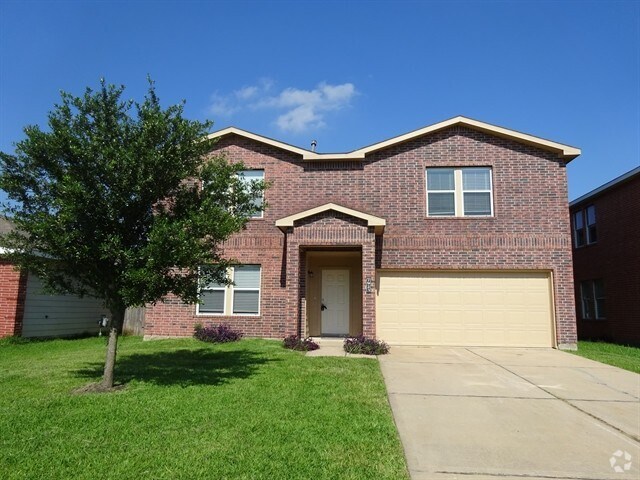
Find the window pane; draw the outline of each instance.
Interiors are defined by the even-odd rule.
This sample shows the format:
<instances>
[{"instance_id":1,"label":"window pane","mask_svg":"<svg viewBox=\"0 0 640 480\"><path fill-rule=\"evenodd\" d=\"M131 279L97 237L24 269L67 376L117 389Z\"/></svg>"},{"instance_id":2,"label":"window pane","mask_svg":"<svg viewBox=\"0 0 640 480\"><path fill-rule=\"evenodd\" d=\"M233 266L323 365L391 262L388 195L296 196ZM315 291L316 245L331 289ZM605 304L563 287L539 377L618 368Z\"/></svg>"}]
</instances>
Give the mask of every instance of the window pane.
<instances>
[{"instance_id":1,"label":"window pane","mask_svg":"<svg viewBox=\"0 0 640 480\"><path fill-rule=\"evenodd\" d=\"M448 190L455 190L454 175L454 169L446 169L436 168L438 169L429 168L427 171L427 191Z\"/></svg>"},{"instance_id":2,"label":"window pane","mask_svg":"<svg viewBox=\"0 0 640 480\"><path fill-rule=\"evenodd\" d=\"M585 236L586 234L584 226L584 220L583 211L581 210L573 214L575 246L578 247L584 246L586 242L584 241L586 240Z\"/></svg>"},{"instance_id":3,"label":"window pane","mask_svg":"<svg viewBox=\"0 0 640 480\"><path fill-rule=\"evenodd\" d=\"M248 187L255 181L260 181L264 180L264 170L245 170L238 173L244 184ZM261 207L263 203L262 194L254 198L252 202L255 206ZM264 212L260 211L251 215L251 218L261 218L263 213Z\"/></svg>"},{"instance_id":4,"label":"window pane","mask_svg":"<svg viewBox=\"0 0 640 480\"><path fill-rule=\"evenodd\" d=\"M594 290L596 298L603 297L604 297L604 284L602 279L598 279L593 281L594 285Z\"/></svg>"},{"instance_id":5,"label":"window pane","mask_svg":"<svg viewBox=\"0 0 640 480\"><path fill-rule=\"evenodd\" d=\"M488 168L466 168L462 170L463 190L491 190L490 172Z\"/></svg>"},{"instance_id":6,"label":"window pane","mask_svg":"<svg viewBox=\"0 0 640 480\"><path fill-rule=\"evenodd\" d=\"M583 212L581 211L577 211L579 212L574 213L574 226L575 230L583 228L584 225L583 220Z\"/></svg>"},{"instance_id":7,"label":"window pane","mask_svg":"<svg viewBox=\"0 0 640 480\"><path fill-rule=\"evenodd\" d=\"M603 319L606 317L605 304L605 296L604 285L603 280L599 279L593 281L594 288L595 304L595 318L599 319Z\"/></svg>"},{"instance_id":8,"label":"window pane","mask_svg":"<svg viewBox=\"0 0 640 480\"><path fill-rule=\"evenodd\" d=\"M224 313L224 304L225 290L216 290L212 291L208 290L206 291L201 291L200 296L201 303L199 307L199 313Z\"/></svg>"},{"instance_id":9,"label":"window pane","mask_svg":"<svg viewBox=\"0 0 640 480\"><path fill-rule=\"evenodd\" d=\"M220 288L225 288L225 285L216 281L212 281L208 283L207 283L205 287L203 288L207 289ZM199 268L202 276L203 276L207 273L210 273L209 269L212 267L207 266L203 266Z\"/></svg>"},{"instance_id":10,"label":"window pane","mask_svg":"<svg viewBox=\"0 0 640 480\"><path fill-rule=\"evenodd\" d=\"M428 215L433 216L451 216L455 215L455 208L454 193L428 193Z\"/></svg>"},{"instance_id":11,"label":"window pane","mask_svg":"<svg viewBox=\"0 0 640 480\"><path fill-rule=\"evenodd\" d=\"M596 222L596 217L595 206L592 205L588 207L586 211L587 215L587 225L594 225Z\"/></svg>"},{"instance_id":12,"label":"window pane","mask_svg":"<svg viewBox=\"0 0 640 480\"><path fill-rule=\"evenodd\" d=\"M463 197L464 203L464 215L474 216L475 215L491 215L491 210L490 193L464 193Z\"/></svg>"},{"instance_id":13,"label":"window pane","mask_svg":"<svg viewBox=\"0 0 640 480\"><path fill-rule=\"evenodd\" d=\"M221 288L225 288L225 285L221 283L214 281L212 282L207 284L205 288L208 289Z\"/></svg>"},{"instance_id":14,"label":"window pane","mask_svg":"<svg viewBox=\"0 0 640 480\"><path fill-rule=\"evenodd\" d=\"M261 195L256 197L252 200L252 204L256 206L257 207L261 208L263 204L263 198ZM258 213L253 214L253 216L261 216L262 214L262 212L258 212Z\"/></svg>"},{"instance_id":15,"label":"window pane","mask_svg":"<svg viewBox=\"0 0 640 480\"><path fill-rule=\"evenodd\" d=\"M591 319L595 318L594 312L595 308L595 302L593 289L593 285L591 281L582 281L581 286L582 313L584 319Z\"/></svg>"},{"instance_id":16,"label":"window pane","mask_svg":"<svg viewBox=\"0 0 640 480\"><path fill-rule=\"evenodd\" d=\"M235 288L260 288L260 265L243 265L234 267L234 278Z\"/></svg>"},{"instance_id":17,"label":"window pane","mask_svg":"<svg viewBox=\"0 0 640 480\"><path fill-rule=\"evenodd\" d=\"M264 170L245 170L238 173L238 174L242 179L245 183L249 183L253 181L260 181L264 179Z\"/></svg>"},{"instance_id":18,"label":"window pane","mask_svg":"<svg viewBox=\"0 0 640 480\"><path fill-rule=\"evenodd\" d=\"M596 215L595 206L591 205L591 206L587 207L586 211L587 233L587 243L591 244L597 242Z\"/></svg>"},{"instance_id":19,"label":"window pane","mask_svg":"<svg viewBox=\"0 0 640 480\"><path fill-rule=\"evenodd\" d=\"M259 291L242 291L234 290L233 309L233 314L257 314L259 305Z\"/></svg>"}]
</instances>

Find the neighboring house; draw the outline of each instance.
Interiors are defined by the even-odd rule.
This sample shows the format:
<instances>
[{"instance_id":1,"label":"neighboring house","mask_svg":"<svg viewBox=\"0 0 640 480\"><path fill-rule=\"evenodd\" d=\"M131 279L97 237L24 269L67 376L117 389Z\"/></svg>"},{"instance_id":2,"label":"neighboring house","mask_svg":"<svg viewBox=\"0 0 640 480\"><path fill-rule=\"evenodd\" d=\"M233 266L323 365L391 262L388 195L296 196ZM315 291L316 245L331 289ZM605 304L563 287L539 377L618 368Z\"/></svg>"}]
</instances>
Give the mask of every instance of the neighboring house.
<instances>
[{"instance_id":1,"label":"neighboring house","mask_svg":"<svg viewBox=\"0 0 640 480\"><path fill-rule=\"evenodd\" d=\"M18 271L15 269L13 264L4 257L5 252L0 246L0 337L19 335L22 329L22 325L27 277L26 273ZM3 217L0 217L0 235L9 233L13 229L13 225Z\"/></svg>"},{"instance_id":2,"label":"neighboring house","mask_svg":"<svg viewBox=\"0 0 640 480\"><path fill-rule=\"evenodd\" d=\"M210 285L201 292L201 305L186 305L173 296L146 310L145 337L190 336L196 323L227 323L251 336L281 338L288 335L335 336L363 334L395 344L420 345L514 346L576 348L576 330L571 256L571 238L567 194L566 164L581 153L576 148L463 117L458 117L347 153L318 153L231 127L211 135L220 138L213 153L225 153L230 161L245 163L247 177L264 179L272 184L263 198L269 204L263 215L250 220L246 228L224 244L224 253L238 262L229 272L235 286Z\"/></svg>"},{"instance_id":3,"label":"neighboring house","mask_svg":"<svg viewBox=\"0 0 640 480\"><path fill-rule=\"evenodd\" d=\"M81 298L71 295L52 295L44 293L41 282L35 275L16 270L15 266L3 257L4 251L0 250L0 337L11 336L39 337L67 336L94 333L98 333L98 322L102 314L108 314L101 301L90 297ZM13 227L11 223L0 217L0 234L8 233Z\"/></svg>"},{"instance_id":4,"label":"neighboring house","mask_svg":"<svg viewBox=\"0 0 640 480\"><path fill-rule=\"evenodd\" d=\"M573 254L578 335L582 339L599 339L640 346L640 166L629 172L605 184L570 203L574 247Z\"/></svg>"}]
</instances>

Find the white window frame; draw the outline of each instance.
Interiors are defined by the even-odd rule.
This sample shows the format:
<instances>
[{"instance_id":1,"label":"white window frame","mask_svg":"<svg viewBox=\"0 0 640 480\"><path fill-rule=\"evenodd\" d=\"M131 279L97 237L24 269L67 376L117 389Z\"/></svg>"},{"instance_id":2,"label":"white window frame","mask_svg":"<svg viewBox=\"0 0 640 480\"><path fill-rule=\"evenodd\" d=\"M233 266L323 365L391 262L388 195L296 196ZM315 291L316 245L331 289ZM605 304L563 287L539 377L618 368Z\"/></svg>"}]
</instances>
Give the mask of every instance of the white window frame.
<instances>
[{"instance_id":1,"label":"white window frame","mask_svg":"<svg viewBox=\"0 0 640 480\"><path fill-rule=\"evenodd\" d=\"M256 317L261 315L261 302L262 266L259 264L243 264L237 266L257 266L259 270L259 280L257 288L238 288L234 285L228 285L224 287L202 288L201 291L224 290L224 307L222 313L210 312L204 312L200 311L200 303L196 304L196 316L208 316L227 317L231 316L238 317L243 316ZM258 291L258 313L233 313L233 295L235 290L244 291ZM235 267L230 267L227 271L228 278L234 280L235 271Z\"/></svg>"},{"instance_id":2,"label":"white window frame","mask_svg":"<svg viewBox=\"0 0 640 480\"><path fill-rule=\"evenodd\" d=\"M428 190L428 171L430 168L428 167L425 172L425 184L426 192L427 212L427 216L434 217L442 217L446 218L458 216L458 205L456 191L456 169L450 167L436 168L432 168L432 170L452 170L454 177L454 188L451 190ZM454 204L454 215L429 215L429 193L437 195L445 194L449 195L453 194Z\"/></svg>"},{"instance_id":3,"label":"white window frame","mask_svg":"<svg viewBox=\"0 0 640 480\"><path fill-rule=\"evenodd\" d=\"M258 273L259 277L258 282L258 288L240 288L234 285L229 285L230 291L230 300L229 305L230 311L230 315L237 316L260 316L261 298L261 288L262 270L261 265L253 264L243 264L242 266L258 266ZM234 300L234 296L236 291L256 291L257 289L258 295L258 309L257 313L235 313L233 310ZM235 275L235 267L233 270L233 275Z\"/></svg>"},{"instance_id":4,"label":"white window frame","mask_svg":"<svg viewBox=\"0 0 640 480\"><path fill-rule=\"evenodd\" d=\"M430 166L425 168L426 217L431 218L487 218L494 217L493 173L493 168L485 166L463 167ZM491 211L489 215L465 215L464 210L464 193L489 193L490 207ZM454 215L429 215L429 193L451 193L454 192ZM454 171L454 186L455 190L438 190L428 191L428 171L431 169L446 169ZM489 176L490 186L489 190L464 190L463 185L463 170L468 169L483 169L489 171Z\"/></svg>"},{"instance_id":5,"label":"white window frame","mask_svg":"<svg viewBox=\"0 0 640 480\"><path fill-rule=\"evenodd\" d=\"M228 286L221 286L223 287L204 288L200 288L200 292L205 291L220 291L220 290L224 291L223 312L201 312L200 310L201 306L200 302L196 304L196 315L201 316L224 316L226 312L227 308L227 296ZM230 269L226 273L228 277L230 274Z\"/></svg>"},{"instance_id":6,"label":"white window frame","mask_svg":"<svg viewBox=\"0 0 640 480\"><path fill-rule=\"evenodd\" d=\"M265 177L265 170L256 168L254 169L249 169L243 170L238 172L238 176L242 176L246 172L261 172L262 174L262 178L258 181L263 181L264 183ZM258 213L250 216L249 219L250 220L260 219L264 218L264 210L262 210ZM265 201L264 196L264 191L263 191L261 196L262 204L263 206Z\"/></svg>"}]
</instances>

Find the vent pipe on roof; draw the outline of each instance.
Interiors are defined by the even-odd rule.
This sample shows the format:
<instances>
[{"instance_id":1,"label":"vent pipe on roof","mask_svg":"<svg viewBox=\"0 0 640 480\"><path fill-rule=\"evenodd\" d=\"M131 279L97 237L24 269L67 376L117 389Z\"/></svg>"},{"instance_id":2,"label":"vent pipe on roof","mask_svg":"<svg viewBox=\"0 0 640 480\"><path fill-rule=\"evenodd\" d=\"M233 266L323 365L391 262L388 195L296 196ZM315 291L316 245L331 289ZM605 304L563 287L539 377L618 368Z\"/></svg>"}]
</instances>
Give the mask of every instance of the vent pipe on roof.
<instances>
[{"instance_id":1,"label":"vent pipe on roof","mask_svg":"<svg viewBox=\"0 0 640 480\"><path fill-rule=\"evenodd\" d=\"M312 140L311 143L311 151L314 152L316 151L317 143L317 141L316 140Z\"/></svg>"}]
</instances>

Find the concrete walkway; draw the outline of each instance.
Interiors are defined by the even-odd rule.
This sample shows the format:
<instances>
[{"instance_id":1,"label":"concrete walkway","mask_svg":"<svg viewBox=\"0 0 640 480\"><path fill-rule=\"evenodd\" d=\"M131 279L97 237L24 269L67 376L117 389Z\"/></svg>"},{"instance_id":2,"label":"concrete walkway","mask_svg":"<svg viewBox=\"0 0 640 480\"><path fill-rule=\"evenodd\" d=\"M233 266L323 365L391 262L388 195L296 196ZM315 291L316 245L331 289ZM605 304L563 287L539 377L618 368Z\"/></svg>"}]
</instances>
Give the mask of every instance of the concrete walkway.
<instances>
[{"instance_id":1,"label":"concrete walkway","mask_svg":"<svg viewBox=\"0 0 640 480\"><path fill-rule=\"evenodd\" d=\"M403 444L411 476L413 480L601 479L640 479L640 375L552 349L465 348L440 348L394 347L389 355L379 357L393 413Z\"/></svg>"},{"instance_id":2,"label":"concrete walkway","mask_svg":"<svg viewBox=\"0 0 640 480\"><path fill-rule=\"evenodd\" d=\"M316 342L321 347L317 350L307 352L305 355L313 357L336 357L367 358L375 360L376 356L346 353L344 350L344 338L320 337L316 337L311 339Z\"/></svg>"}]
</instances>

